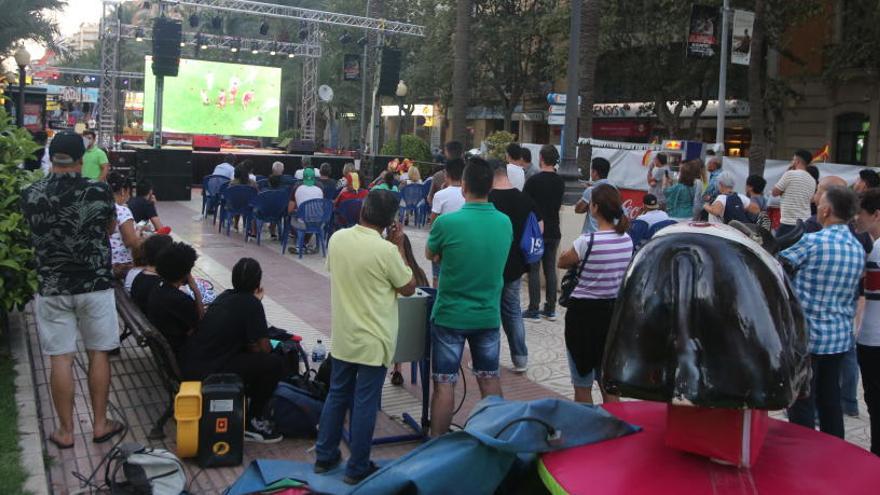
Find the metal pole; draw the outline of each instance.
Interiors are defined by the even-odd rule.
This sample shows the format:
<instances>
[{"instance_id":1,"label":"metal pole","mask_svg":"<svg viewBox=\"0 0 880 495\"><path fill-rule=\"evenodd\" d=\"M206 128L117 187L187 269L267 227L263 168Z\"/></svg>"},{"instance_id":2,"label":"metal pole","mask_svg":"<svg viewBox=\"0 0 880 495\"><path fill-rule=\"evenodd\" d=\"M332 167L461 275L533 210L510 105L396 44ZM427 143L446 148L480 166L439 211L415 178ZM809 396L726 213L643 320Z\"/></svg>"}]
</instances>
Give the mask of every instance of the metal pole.
<instances>
[{"instance_id":1,"label":"metal pole","mask_svg":"<svg viewBox=\"0 0 880 495\"><path fill-rule=\"evenodd\" d=\"M729 23L729 13L730 11L729 0L724 0L722 12L722 30L720 60L719 81L718 99L716 129L716 135L715 142L721 146L721 152L723 155L724 150L726 107L727 65L728 67L728 41L730 28Z\"/></svg>"},{"instance_id":2,"label":"metal pole","mask_svg":"<svg viewBox=\"0 0 880 495\"><path fill-rule=\"evenodd\" d=\"M402 97L398 97L398 107L399 111L398 115L397 138L397 157L400 157L402 152L402 138L403 116L403 101Z\"/></svg>"},{"instance_id":3,"label":"metal pole","mask_svg":"<svg viewBox=\"0 0 880 495\"><path fill-rule=\"evenodd\" d=\"M19 128L24 126L24 107L25 95L26 73L26 66L19 66L19 83L17 104L16 111L16 124Z\"/></svg>"},{"instance_id":4,"label":"metal pole","mask_svg":"<svg viewBox=\"0 0 880 495\"><path fill-rule=\"evenodd\" d=\"M566 171L574 173L577 168L576 152L577 148L579 104L579 46L581 27L581 5L583 0L573 0L571 4L570 34L569 38L567 82L565 119L563 131L563 140L560 172Z\"/></svg>"},{"instance_id":5,"label":"metal pole","mask_svg":"<svg viewBox=\"0 0 880 495\"><path fill-rule=\"evenodd\" d=\"M360 74L362 79L361 104L359 130L359 151L364 154L366 150L366 131L367 119L366 112L367 86L368 88L366 65L367 67L368 51L369 43L364 45Z\"/></svg>"},{"instance_id":6,"label":"metal pole","mask_svg":"<svg viewBox=\"0 0 880 495\"><path fill-rule=\"evenodd\" d=\"M162 140L162 104L164 88L164 76L157 74L155 82L155 88L156 100L154 103L154 125L153 148L161 148Z\"/></svg>"}]
</instances>

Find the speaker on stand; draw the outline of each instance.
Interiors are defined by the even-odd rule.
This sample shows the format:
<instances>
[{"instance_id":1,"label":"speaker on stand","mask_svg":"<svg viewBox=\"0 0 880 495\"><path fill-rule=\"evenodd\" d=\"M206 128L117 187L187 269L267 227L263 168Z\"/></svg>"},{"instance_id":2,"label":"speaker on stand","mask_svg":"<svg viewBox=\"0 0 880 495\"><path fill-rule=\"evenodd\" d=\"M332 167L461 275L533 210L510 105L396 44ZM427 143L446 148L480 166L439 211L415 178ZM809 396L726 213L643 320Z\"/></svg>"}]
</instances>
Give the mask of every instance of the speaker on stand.
<instances>
[{"instance_id":1,"label":"speaker on stand","mask_svg":"<svg viewBox=\"0 0 880 495\"><path fill-rule=\"evenodd\" d=\"M182 28L181 23L173 21L165 17L161 17L156 19L153 30L152 39L152 69L155 76L165 76L176 77L178 74L181 50L180 44L182 40Z\"/></svg>"},{"instance_id":2,"label":"speaker on stand","mask_svg":"<svg viewBox=\"0 0 880 495\"><path fill-rule=\"evenodd\" d=\"M378 96L395 96L397 85L400 80L401 58L401 51L396 49L382 48L381 60L380 77L377 90Z\"/></svg>"}]
</instances>

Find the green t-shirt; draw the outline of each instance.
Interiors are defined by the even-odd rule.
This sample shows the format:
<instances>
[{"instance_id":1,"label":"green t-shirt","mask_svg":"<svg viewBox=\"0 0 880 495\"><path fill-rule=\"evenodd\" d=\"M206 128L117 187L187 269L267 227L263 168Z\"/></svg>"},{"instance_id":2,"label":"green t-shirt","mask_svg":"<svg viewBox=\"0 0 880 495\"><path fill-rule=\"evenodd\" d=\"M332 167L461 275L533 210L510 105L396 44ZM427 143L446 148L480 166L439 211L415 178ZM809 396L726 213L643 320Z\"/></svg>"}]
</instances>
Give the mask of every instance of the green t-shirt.
<instances>
[{"instance_id":1,"label":"green t-shirt","mask_svg":"<svg viewBox=\"0 0 880 495\"><path fill-rule=\"evenodd\" d=\"M503 287L503 273L513 236L511 223L508 217L499 211L490 203L466 203L460 210L439 216L434 222L427 244L430 251L441 256L441 267L437 296L433 308L432 317L437 324L454 329L467 330L496 328L500 326L500 300Z\"/></svg>"},{"instance_id":2,"label":"green t-shirt","mask_svg":"<svg viewBox=\"0 0 880 495\"><path fill-rule=\"evenodd\" d=\"M82 176L95 180L96 180L100 177L101 169L101 165L109 163L108 157L104 151L98 147L94 146L86 151L83 157L83 161Z\"/></svg>"},{"instance_id":3,"label":"green t-shirt","mask_svg":"<svg viewBox=\"0 0 880 495\"><path fill-rule=\"evenodd\" d=\"M377 190L386 190L395 192L399 192L398 187L393 185L390 189L387 183L382 183L377 185L372 189Z\"/></svg>"}]
</instances>

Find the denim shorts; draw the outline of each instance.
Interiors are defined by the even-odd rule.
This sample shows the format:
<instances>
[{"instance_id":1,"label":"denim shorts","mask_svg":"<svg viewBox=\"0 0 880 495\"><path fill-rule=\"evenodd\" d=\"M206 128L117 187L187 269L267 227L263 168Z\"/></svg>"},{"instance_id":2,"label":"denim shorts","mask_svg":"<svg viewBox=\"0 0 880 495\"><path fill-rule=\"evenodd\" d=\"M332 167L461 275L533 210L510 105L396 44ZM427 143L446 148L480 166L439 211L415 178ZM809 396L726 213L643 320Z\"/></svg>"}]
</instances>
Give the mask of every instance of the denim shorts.
<instances>
[{"instance_id":1,"label":"denim shorts","mask_svg":"<svg viewBox=\"0 0 880 495\"><path fill-rule=\"evenodd\" d=\"M572 385L575 387L586 388L592 388L593 382L601 380L601 368L597 368L584 375L580 375L577 370L575 362L571 354L567 352L567 357L571 378Z\"/></svg>"},{"instance_id":2,"label":"denim shorts","mask_svg":"<svg viewBox=\"0 0 880 495\"><path fill-rule=\"evenodd\" d=\"M500 350L500 333L498 328L470 330L458 330L442 326L432 322L432 377L436 383L449 383L453 384L457 382L465 341L467 341L470 349L474 375L478 378L492 378L500 376L499 358Z\"/></svg>"}]
</instances>

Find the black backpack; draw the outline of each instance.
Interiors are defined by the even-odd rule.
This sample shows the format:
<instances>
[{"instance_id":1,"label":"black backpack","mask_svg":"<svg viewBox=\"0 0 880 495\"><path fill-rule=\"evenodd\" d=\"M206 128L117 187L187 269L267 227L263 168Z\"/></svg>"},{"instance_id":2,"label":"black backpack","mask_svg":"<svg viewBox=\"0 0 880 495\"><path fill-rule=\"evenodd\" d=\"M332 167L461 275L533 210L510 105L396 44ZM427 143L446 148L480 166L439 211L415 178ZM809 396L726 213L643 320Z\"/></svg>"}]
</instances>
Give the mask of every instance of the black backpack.
<instances>
[{"instance_id":1,"label":"black backpack","mask_svg":"<svg viewBox=\"0 0 880 495\"><path fill-rule=\"evenodd\" d=\"M734 220L744 223L751 223L749 219L742 201L737 193L731 193L727 195L723 217L724 224L728 224Z\"/></svg>"}]
</instances>

